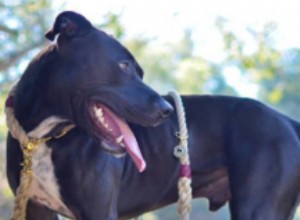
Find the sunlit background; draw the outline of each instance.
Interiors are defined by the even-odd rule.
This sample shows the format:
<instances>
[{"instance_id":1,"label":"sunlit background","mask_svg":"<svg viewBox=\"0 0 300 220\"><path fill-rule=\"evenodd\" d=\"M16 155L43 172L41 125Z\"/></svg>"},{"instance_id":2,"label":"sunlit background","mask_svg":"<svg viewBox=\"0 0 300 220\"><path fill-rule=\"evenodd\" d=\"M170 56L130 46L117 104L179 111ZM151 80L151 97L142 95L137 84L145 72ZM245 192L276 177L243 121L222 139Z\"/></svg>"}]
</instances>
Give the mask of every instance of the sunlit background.
<instances>
[{"instance_id":1,"label":"sunlit background","mask_svg":"<svg viewBox=\"0 0 300 220\"><path fill-rule=\"evenodd\" d=\"M146 82L163 94L171 89L175 89L182 93L188 94L193 93L201 94L205 93L252 97L270 105L293 118L300 120L300 58L300 0L266 0L262 1L254 0L212 0L208 1L192 0L153 0L149 1L137 0L72 0L68 1L50 0L0 0L0 92L1 112L6 94L11 84L21 75L31 58L47 43L43 35L51 26L56 14L63 10L74 10L83 14L100 28L112 34L130 49L141 64L146 74ZM8 220L11 214L13 197L6 183L5 170L5 143L6 132L4 115L1 113L0 118L1 143L0 154L0 220ZM192 219L211 220L229 220L227 207L213 214L208 211L206 200L202 199L194 202ZM144 215L144 220L154 220L158 219L169 220L179 219L175 205L154 213L148 213ZM300 215L295 219L300 219Z\"/></svg>"}]
</instances>

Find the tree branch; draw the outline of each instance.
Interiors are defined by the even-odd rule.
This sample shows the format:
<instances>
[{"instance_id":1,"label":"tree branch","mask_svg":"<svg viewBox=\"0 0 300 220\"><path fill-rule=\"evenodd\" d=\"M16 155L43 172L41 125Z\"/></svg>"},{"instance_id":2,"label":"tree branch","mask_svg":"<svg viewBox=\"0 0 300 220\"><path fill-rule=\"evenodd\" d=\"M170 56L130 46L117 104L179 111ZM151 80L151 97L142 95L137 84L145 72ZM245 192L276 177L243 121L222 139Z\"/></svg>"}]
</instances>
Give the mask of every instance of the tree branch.
<instances>
[{"instance_id":1,"label":"tree branch","mask_svg":"<svg viewBox=\"0 0 300 220\"><path fill-rule=\"evenodd\" d=\"M29 46L22 49L16 52L11 54L7 59L0 61L0 72L2 72L6 70L16 63L25 55L32 50L43 45L45 43L44 39L41 39L41 40L30 45Z\"/></svg>"},{"instance_id":2,"label":"tree branch","mask_svg":"<svg viewBox=\"0 0 300 220\"><path fill-rule=\"evenodd\" d=\"M6 26L2 24L0 24L0 31L3 32L7 33L11 35L17 35L18 32L16 32L18 31L10 28L9 28Z\"/></svg>"}]
</instances>

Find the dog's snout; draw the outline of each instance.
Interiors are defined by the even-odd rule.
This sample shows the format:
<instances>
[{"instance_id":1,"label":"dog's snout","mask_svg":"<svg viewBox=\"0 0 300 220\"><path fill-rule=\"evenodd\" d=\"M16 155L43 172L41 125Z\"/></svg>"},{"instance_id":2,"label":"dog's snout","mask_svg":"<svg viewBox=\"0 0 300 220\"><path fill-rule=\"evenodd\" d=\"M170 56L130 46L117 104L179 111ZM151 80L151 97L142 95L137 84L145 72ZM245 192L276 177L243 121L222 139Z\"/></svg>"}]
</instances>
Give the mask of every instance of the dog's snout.
<instances>
[{"instance_id":1,"label":"dog's snout","mask_svg":"<svg viewBox=\"0 0 300 220\"><path fill-rule=\"evenodd\" d=\"M174 109L173 108L171 104L170 104L164 99L160 96L159 95L155 95L150 97L149 101L154 104L153 106L155 110L155 112L156 118L157 116L159 120L167 117L172 113Z\"/></svg>"},{"instance_id":2,"label":"dog's snout","mask_svg":"<svg viewBox=\"0 0 300 220\"><path fill-rule=\"evenodd\" d=\"M173 111L173 108L167 101L163 100L160 103L160 116L164 118L168 117Z\"/></svg>"}]
</instances>

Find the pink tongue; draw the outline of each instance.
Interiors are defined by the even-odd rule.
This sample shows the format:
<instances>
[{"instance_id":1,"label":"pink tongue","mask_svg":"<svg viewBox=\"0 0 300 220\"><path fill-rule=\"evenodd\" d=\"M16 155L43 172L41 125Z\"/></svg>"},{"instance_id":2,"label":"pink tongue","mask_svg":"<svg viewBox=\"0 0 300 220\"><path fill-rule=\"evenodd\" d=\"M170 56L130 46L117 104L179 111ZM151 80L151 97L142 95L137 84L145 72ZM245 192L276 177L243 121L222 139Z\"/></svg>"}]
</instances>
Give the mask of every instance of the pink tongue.
<instances>
[{"instance_id":1,"label":"pink tongue","mask_svg":"<svg viewBox=\"0 0 300 220\"><path fill-rule=\"evenodd\" d=\"M140 172L144 171L146 167L146 164L144 159L141 153L137 142L135 137L133 133L129 127L126 123L122 122L123 123L118 123L119 127L120 127L121 131L124 136L125 147L127 151L135 163L139 171Z\"/></svg>"},{"instance_id":2,"label":"pink tongue","mask_svg":"<svg viewBox=\"0 0 300 220\"><path fill-rule=\"evenodd\" d=\"M127 151L136 165L140 173L144 171L146 167L146 163L142 155L140 150L136 139L132 131L129 127L126 122L121 119L111 112L110 113L112 114L110 114L113 118L113 120L117 123L124 138L124 141L125 147Z\"/></svg>"}]
</instances>

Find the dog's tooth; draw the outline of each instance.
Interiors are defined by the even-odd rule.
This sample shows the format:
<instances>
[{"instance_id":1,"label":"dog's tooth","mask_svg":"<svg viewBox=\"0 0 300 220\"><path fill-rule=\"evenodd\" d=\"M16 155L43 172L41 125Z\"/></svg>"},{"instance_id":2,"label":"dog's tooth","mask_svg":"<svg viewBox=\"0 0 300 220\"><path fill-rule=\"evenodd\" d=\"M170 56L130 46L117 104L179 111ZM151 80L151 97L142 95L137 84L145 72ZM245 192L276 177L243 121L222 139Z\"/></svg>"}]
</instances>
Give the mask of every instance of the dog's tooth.
<instances>
[{"instance_id":1,"label":"dog's tooth","mask_svg":"<svg viewBox=\"0 0 300 220\"><path fill-rule=\"evenodd\" d=\"M112 130L106 122L105 124L105 119L104 117L103 110L102 108L98 108L95 106L94 105L94 110L97 117L103 126L110 131L112 131Z\"/></svg>"},{"instance_id":2,"label":"dog's tooth","mask_svg":"<svg viewBox=\"0 0 300 220\"><path fill-rule=\"evenodd\" d=\"M119 145L123 140L124 136L122 135L120 135L117 139L116 137L116 141Z\"/></svg>"},{"instance_id":3,"label":"dog's tooth","mask_svg":"<svg viewBox=\"0 0 300 220\"><path fill-rule=\"evenodd\" d=\"M104 124L104 117L100 116L102 117L99 117L100 122L103 124Z\"/></svg>"},{"instance_id":4,"label":"dog's tooth","mask_svg":"<svg viewBox=\"0 0 300 220\"><path fill-rule=\"evenodd\" d=\"M120 143L120 146L124 148L125 148L125 147L124 143Z\"/></svg>"},{"instance_id":5,"label":"dog's tooth","mask_svg":"<svg viewBox=\"0 0 300 220\"><path fill-rule=\"evenodd\" d=\"M97 117L102 117L103 116L103 112L102 108L97 108L95 111Z\"/></svg>"},{"instance_id":6,"label":"dog's tooth","mask_svg":"<svg viewBox=\"0 0 300 220\"><path fill-rule=\"evenodd\" d=\"M96 114L98 110L98 109L95 105L93 108L93 109Z\"/></svg>"}]
</instances>

